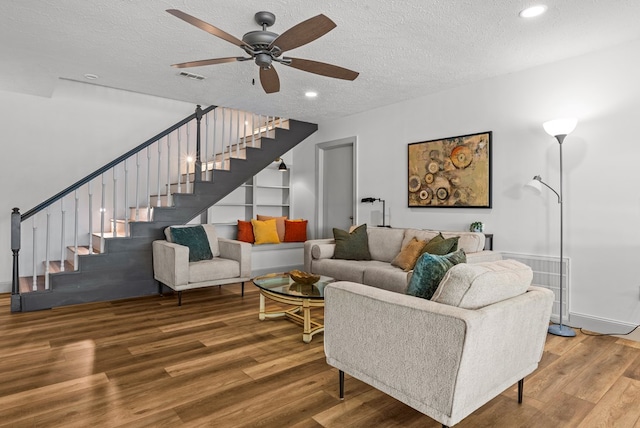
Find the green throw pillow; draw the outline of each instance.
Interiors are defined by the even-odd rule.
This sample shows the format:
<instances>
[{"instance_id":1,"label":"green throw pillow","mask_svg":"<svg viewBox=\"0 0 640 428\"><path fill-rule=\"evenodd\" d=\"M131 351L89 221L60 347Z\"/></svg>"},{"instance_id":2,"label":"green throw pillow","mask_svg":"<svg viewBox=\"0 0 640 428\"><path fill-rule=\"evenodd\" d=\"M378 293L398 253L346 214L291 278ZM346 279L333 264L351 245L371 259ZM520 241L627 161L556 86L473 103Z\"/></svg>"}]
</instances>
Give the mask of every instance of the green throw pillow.
<instances>
[{"instance_id":1,"label":"green throw pillow","mask_svg":"<svg viewBox=\"0 0 640 428\"><path fill-rule=\"evenodd\" d=\"M196 226L190 227L171 227L170 230L174 243L189 247L189 262L192 262L204 260L209 260L213 258L208 239L204 228L200 225Z\"/></svg>"},{"instance_id":2,"label":"green throw pillow","mask_svg":"<svg viewBox=\"0 0 640 428\"><path fill-rule=\"evenodd\" d=\"M424 253L418 260L414 268L412 277L406 292L406 294L427 299L431 299L443 277L450 268L455 265L461 263L466 263L466 256L463 250L459 250L446 255L436 255L428 253Z\"/></svg>"},{"instance_id":3,"label":"green throw pillow","mask_svg":"<svg viewBox=\"0 0 640 428\"><path fill-rule=\"evenodd\" d=\"M445 239L441 233L430 240L423 248L421 254L428 253L438 255L445 255L455 251L458 249L458 243L459 237L453 237Z\"/></svg>"},{"instance_id":4,"label":"green throw pillow","mask_svg":"<svg viewBox=\"0 0 640 428\"><path fill-rule=\"evenodd\" d=\"M333 227L333 231L335 242L334 259L359 260L371 260L368 244L368 237L366 223L354 229L351 233Z\"/></svg>"}]
</instances>

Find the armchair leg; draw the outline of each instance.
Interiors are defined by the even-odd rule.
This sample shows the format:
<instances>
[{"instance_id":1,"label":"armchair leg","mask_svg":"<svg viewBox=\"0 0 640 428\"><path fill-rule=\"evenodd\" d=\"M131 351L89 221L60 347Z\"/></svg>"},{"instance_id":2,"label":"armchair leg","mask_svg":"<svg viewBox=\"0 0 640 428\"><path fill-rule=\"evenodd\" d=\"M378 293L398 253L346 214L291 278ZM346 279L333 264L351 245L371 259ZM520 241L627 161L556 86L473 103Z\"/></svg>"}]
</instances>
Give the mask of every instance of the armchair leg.
<instances>
[{"instance_id":1,"label":"armchair leg","mask_svg":"<svg viewBox=\"0 0 640 428\"><path fill-rule=\"evenodd\" d=\"M341 370L339 370L339 396L342 401L344 398L344 372Z\"/></svg>"},{"instance_id":2,"label":"armchair leg","mask_svg":"<svg viewBox=\"0 0 640 428\"><path fill-rule=\"evenodd\" d=\"M161 296L163 296L163 284L161 282L157 281L158 287L158 294Z\"/></svg>"},{"instance_id":3,"label":"armchair leg","mask_svg":"<svg viewBox=\"0 0 640 428\"><path fill-rule=\"evenodd\" d=\"M244 291L245 283L244 280L241 284L241 294L242 298L244 295Z\"/></svg>"},{"instance_id":4,"label":"armchair leg","mask_svg":"<svg viewBox=\"0 0 640 428\"><path fill-rule=\"evenodd\" d=\"M178 306L181 306L182 295L182 291L178 291Z\"/></svg>"},{"instance_id":5,"label":"armchair leg","mask_svg":"<svg viewBox=\"0 0 640 428\"><path fill-rule=\"evenodd\" d=\"M521 404L523 399L523 394L524 378L518 381L518 403Z\"/></svg>"}]
</instances>

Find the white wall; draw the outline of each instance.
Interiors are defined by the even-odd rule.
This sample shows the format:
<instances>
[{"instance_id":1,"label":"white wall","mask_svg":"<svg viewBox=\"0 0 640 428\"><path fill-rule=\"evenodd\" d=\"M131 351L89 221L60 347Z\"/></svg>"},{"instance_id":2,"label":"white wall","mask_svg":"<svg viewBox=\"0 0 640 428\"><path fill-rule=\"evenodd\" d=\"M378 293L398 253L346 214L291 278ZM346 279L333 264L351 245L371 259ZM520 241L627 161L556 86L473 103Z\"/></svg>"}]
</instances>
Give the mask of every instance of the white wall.
<instances>
[{"instance_id":1,"label":"white wall","mask_svg":"<svg viewBox=\"0 0 640 428\"><path fill-rule=\"evenodd\" d=\"M613 326L623 327L640 323L639 278L636 267L640 259L640 167L640 57L640 40L610 49L397 104L333 121L320 123L318 132L293 151L296 174L296 215L315 220L315 144L356 135L358 143L358 199L365 195L386 199L390 223L394 226L458 230L466 229L476 219L485 222L487 233L493 233L496 250L539 255L559 256L559 209L555 195L548 191L536 196L522 188L537 173L556 188L559 181L558 143L544 132L541 124L546 120L572 115L580 119L577 128L564 142L565 214L565 255L571 258L570 319L590 328ZM407 143L493 130L493 209L407 208ZM381 209L370 204L359 204L358 218L361 223L370 221L370 210Z\"/></svg>"},{"instance_id":2,"label":"white wall","mask_svg":"<svg viewBox=\"0 0 640 428\"><path fill-rule=\"evenodd\" d=\"M3 189L0 201L0 268L0 292L10 292L11 269L12 261L10 248L10 215L12 207L19 207L23 213L163 130L194 112L196 105L87 84L60 80L52 98L46 98L23 94L0 91L0 142L1 146L0 175Z\"/></svg>"}]
</instances>

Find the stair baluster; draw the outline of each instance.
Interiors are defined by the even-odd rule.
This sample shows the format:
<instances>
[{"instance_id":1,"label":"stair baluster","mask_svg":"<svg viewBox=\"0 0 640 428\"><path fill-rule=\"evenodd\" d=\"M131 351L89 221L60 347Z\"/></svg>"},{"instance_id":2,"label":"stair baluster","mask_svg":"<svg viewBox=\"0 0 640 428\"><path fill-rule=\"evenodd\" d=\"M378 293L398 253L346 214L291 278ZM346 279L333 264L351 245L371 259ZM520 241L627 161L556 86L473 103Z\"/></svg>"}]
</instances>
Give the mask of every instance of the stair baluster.
<instances>
[{"instance_id":1,"label":"stair baluster","mask_svg":"<svg viewBox=\"0 0 640 428\"><path fill-rule=\"evenodd\" d=\"M66 231L65 222L66 212L64 208L64 197L61 200L61 238L60 243L61 241L60 250L60 271L63 272L65 271L65 248L66 250L65 241L65 229Z\"/></svg>"},{"instance_id":2,"label":"stair baluster","mask_svg":"<svg viewBox=\"0 0 640 428\"><path fill-rule=\"evenodd\" d=\"M91 245L92 238L93 224L93 211L92 207L93 203L93 183L90 181L88 184L88 195L89 199L88 204L88 240L90 244L88 249L89 255L94 253L93 249L93 245Z\"/></svg>"},{"instance_id":3,"label":"stair baluster","mask_svg":"<svg viewBox=\"0 0 640 428\"><path fill-rule=\"evenodd\" d=\"M74 216L74 252L73 259L74 271L78 271L78 250L79 242L78 244L79 228L79 198L78 191L75 189L74 194L75 205L74 208L75 215Z\"/></svg>"},{"instance_id":4,"label":"stair baluster","mask_svg":"<svg viewBox=\"0 0 640 428\"><path fill-rule=\"evenodd\" d=\"M37 216L34 216L33 219L32 231L33 235L33 251L32 255L33 263L32 288L33 291L37 291L37 229L36 220Z\"/></svg>"},{"instance_id":5,"label":"stair baluster","mask_svg":"<svg viewBox=\"0 0 640 428\"><path fill-rule=\"evenodd\" d=\"M125 236L129 236L130 232L129 231L130 216L131 212L130 213L129 194L129 184L128 175L129 171L128 166L128 159L124 159L124 209L125 217L124 222L125 220Z\"/></svg>"},{"instance_id":6,"label":"stair baluster","mask_svg":"<svg viewBox=\"0 0 640 428\"><path fill-rule=\"evenodd\" d=\"M104 172L101 176L101 194L100 217L100 237L99 252L104 254L104 242L105 224L106 202L106 185L105 176ZM91 239L89 245L93 246Z\"/></svg>"},{"instance_id":7,"label":"stair baluster","mask_svg":"<svg viewBox=\"0 0 640 428\"><path fill-rule=\"evenodd\" d=\"M161 149L162 145L160 141L159 141L157 145L158 145L157 154L157 194L156 206L159 207L161 206L161 163L162 151Z\"/></svg>"},{"instance_id":8,"label":"stair baluster","mask_svg":"<svg viewBox=\"0 0 640 428\"><path fill-rule=\"evenodd\" d=\"M112 193L113 199L112 197L113 202L112 207L113 208L112 213L112 225L111 225L114 237L116 236L117 226L117 184L118 180L116 168L114 166L113 171L113 184Z\"/></svg>"},{"instance_id":9,"label":"stair baluster","mask_svg":"<svg viewBox=\"0 0 640 428\"><path fill-rule=\"evenodd\" d=\"M46 210L46 228L45 235L46 233L45 256L45 290L49 290L49 282L50 260L50 232L51 234L50 225L50 210L49 206Z\"/></svg>"},{"instance_id":10,"label":"stair baluster","mask_svg":"<svg viewBox=\"0 0 640 428\"><path fill-rule=\"evenodd\" d=\"M167 190L166 195L167 196L166 205L167 207L172 206L171 193L171 138L171 134L169 134L166 139L167 143L167 181L166 186Z\"/></svg>"},{"instance_id":11,"label":"stair baluster","mask_svg":"<svg viewBox=\"0 0 640 428\"><path fill-rule=\"evenodd\" d=\"M146 183L146 199L145 197L146 205L146 221L149 221L151 218L151 196L150 192L151 180L151 154L150 147L147 147L146 151L147 153L147 161L146 168L147 172Z\"/></svg>"},{"instance_id":12,"label":"stair baluster","mask_svg":"<svg viewBox=\"0 0 640 428\"><path fill-rule=\"evenodd\" d=\"M186 134L186 154L185 158L186 180L186 188L185 193L191 193L190 186L190 165L193 164L193 161L190 150L190 128L188 124L185 128Z\"/></svg>"},{"instance_id":13,"label":"stair baluster","mask_svg":"<svg viewBox=\"0 0 640 428\"><path fill-rule=\"evenodd\" d=\"M181 140L181 136L180 127L177 131L178 146L177 147L177 154L176 159L177 157L178 170L177 193L182 193L181 181L182 171L182 157Z\"/></svg>"},{"instance_id":14,"label":"stair baluster","mask_svg":"<svg viewBox=\"0 0 640 428\"><path fill-rule=\"evenodd\" d=\"M139 202L139 190L140 172L140 168L139 153L140 152L136 153L136 171L135 194L135 221L139 221L139 211L140 207Z\"/></svg>"}]
</instances>

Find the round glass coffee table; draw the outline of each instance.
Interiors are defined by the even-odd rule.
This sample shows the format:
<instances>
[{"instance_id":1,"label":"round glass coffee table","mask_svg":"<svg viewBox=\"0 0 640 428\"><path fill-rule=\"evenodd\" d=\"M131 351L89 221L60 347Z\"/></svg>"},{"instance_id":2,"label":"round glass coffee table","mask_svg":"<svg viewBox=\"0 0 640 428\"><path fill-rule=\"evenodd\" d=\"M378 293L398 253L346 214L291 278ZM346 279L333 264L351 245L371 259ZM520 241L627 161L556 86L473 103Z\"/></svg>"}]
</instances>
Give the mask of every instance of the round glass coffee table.
<instances>
[{"instance_id":1,"label":"round glass coffee table","mask_svg":"<svg viewBox=\"0 0 640 428\"><path fill-rule=\"evenodd\" d=\"M259 319L284 317L303 326L303 341L309 344L314 334L324 331L324 325L311 319L310 308L315 307L324 307L324 287L335 280L331 277L321 276L318 282L312 285L297 283L291 279L287 273L273 273L254 278L253 282L260 290L260 302ZM283 311L265 312L265 298L278 302L293 306L293 308Z\"/></svg>"}]
</instances>

